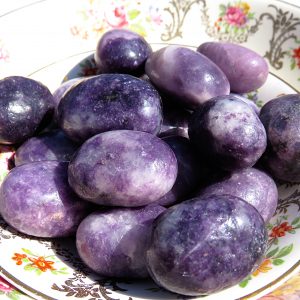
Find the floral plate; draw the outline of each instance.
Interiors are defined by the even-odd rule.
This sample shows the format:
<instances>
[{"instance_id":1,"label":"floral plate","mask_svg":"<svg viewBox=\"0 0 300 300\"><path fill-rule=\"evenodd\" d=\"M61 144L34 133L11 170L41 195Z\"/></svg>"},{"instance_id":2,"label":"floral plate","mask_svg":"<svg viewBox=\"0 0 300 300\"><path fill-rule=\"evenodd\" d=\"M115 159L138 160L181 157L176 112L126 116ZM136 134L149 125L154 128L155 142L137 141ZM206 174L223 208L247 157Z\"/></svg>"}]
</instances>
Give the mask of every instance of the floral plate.
<instances>
[{"instance_id":1,"label":"floral plate","mask_svg":"<svg viewBox=\"0 0 300 300\"><path fill-rule=\"evenodd\" d=\"M24 0L25 5L20 9L9 12L2 13L0 7L0 75L25 75L41 81L54 90L62 80L82 75L87 76L95 73L94 63L91 55L97 40L109 28L127 27L142 34L152 43L154 49L161 47L165 44L179 44L194 47L207 40L227 40L242 44L264 55L269 63L271 72L268 82L257 92L247 95L259 106L270 99L284 93L295 93L300 90L300 8L280 0L264 1L192 0L164 0L160 1L142 0L74 0L71 5L69 0L44 0L34 1ZM184 299L184 297L165 292L150 281L119 280L100 278L85 267L77 256L73 239L64 239L50 240L29 238L16 232L0 219L0 274L9 282L36 299L122 299L126 300L147 299ZM300 186L293 184L281 184L279 188L280 200L276 213L268 225L269 237L269 244L265 259L259 268L238 285L216 294L207 296L208 300L221 299L256 299L279 286L300 269ZM7 175L13 149L7 146L0 149L0 181Z\"/></svg>"}]
</instances>

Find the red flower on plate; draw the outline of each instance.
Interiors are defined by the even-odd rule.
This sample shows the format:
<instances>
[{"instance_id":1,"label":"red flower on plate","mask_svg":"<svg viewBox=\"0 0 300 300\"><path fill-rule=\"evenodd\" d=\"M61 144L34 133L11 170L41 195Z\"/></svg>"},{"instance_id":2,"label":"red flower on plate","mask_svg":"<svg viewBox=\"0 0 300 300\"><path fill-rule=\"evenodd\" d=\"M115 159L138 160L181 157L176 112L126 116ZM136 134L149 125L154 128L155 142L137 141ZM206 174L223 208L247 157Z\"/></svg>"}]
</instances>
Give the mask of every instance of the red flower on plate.
<instances>
[{"instance_id":1,"label":"red flower on plate","mask_svg":"<svg viewBox=\"0 0 300 300\"><path fill-rule=\"evenodd\" d=\"M244 12L240 7L230 6L229 6L226 11L226 13L224 17L225 20L228 24L233 25L240 27L246 23L248 21Z\"/></svg>"},{"instance_id":2,"label":"red flower on plate","mask_svg":"<svg viewBox=\"0 0 300 300\"><path fill-rule=\"evenodd\" d=\"M29 258L30 261L34 263L31 264L33 265L39 269L43 272L46 272L48 270L55 270L55 268L53 266L54 262L52 261L48 261L43 257L38 257L37 259L33 258Z\"/></svg>"},{"instance_id":3,"label":"red flower on plate","mask_svg":"<svg viewBox=\"0 0 300 300\"><path fill-rule=\"evenodd\" d=\"M293 49L293 53L292 57L296 59L296 62L299 68L300 68L300 47L299 47L295 49Z\"/></svg>"},{"instance_id":4,"label":"red flower on plate","mask_svg":"<svg viewBox=\"0 0 300 300\"><path fill-rule=\"evenodd\" d=\"M9 283L1 277L0 278L0 291L1 291L5 293L9 293L14 290L14 287Z\"/></svg>"},{"instance_id":5,"label":"red flower on plate","mask_svg":"<svg viewBox=\"0 0 300 300\"><path fill-rule=\"evenodd\" d=\"M113 28L121 28L127 25L128 25L127 17L125 7L123 6L118 6L120 7L115 7L111 12L105 13L105 16L107 24Z\"/></svg>"},{"instance_id":6,"label":"red flower on plate","mask_svg":"<svg viewBox=\"0 0 300 300\"><path fill-rule=\"evenodd\" d=\"M14 256L11 258L16 261L16 265L20 265L22 264L22 260L28 256L25 254L14 253Z\"/></svg>"},{"instance_id":7,"label":"red flower on plate","mask_svg":"<svg viewBox=\"0 0 300 300\"><path fill-rule=\"evenodd\" d=\"M279 225L274 227L271 232L270 237L275 238L281 237L285 236L285 232L287 232L293 230L293 228L288 222L284 222Z\"/></svg>"}]
</instances>

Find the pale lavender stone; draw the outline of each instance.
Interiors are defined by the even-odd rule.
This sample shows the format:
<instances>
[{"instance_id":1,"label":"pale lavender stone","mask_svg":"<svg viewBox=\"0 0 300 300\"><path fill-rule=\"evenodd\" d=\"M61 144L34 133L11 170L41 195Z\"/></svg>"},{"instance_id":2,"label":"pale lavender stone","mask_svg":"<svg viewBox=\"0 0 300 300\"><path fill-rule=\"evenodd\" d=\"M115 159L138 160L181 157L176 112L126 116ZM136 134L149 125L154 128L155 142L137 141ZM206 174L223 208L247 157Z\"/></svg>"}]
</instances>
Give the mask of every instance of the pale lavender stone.
<instances>
[{"instance_id":1,"label":"pale lavender stone","mask_svg":"<svg viewBox=\"0 0 300 300\"><path fill-rule=\"evenodd\" d=\"M79 147L79 145L67 138L65 134L61 131L55 131L53 132L45 133L38 136L30 138L17 149L15 156L15 166L21 165L27 163L38 161L54 160L61 161L69 161L75 152Z\"/></svg>"},{"instance_id":2,"label":"pale lavender stone","mask_svg":"<svg viewBox=\"0 0 300 300\"><path fill-rule=\"evenodd\" d=\"M166 209L158 205L150 205L142 208L130 208L111 209L107 211L99 211L93 213L83 220L78 229L76 237L76 244L80 256L87 266L96 272L103 276L133 278L144 278L149 277L145 262L145 250L149 242L152 229L152 222Z\"/></svg>"},{"instance_id":3,"label":"pale lavender stone","mask_svg":"<svg viewBox=\"0 0 300 300\"><path fill-rule=\"evenodd\" d=\"M203 104L199 109L195 111L190 120L189 127L189 135L190 139L197 147L200 156L202 155L213 164L218 166L227 170L234 170L253 166L263 154L266 148L266 132L255 111L247 104L243 101L231 96L226 97L217 97Z\"/></svg>"},{"instance_id":4,"label":"pale lavender stone","mask_svg":"<svg viewBox=\"0 0 300 300\"><path fill-rule=\"evenodd\" d=\"M72 191L68 184L67 173L68 163L53 161L44 161L25 164L11 170L2 183L0 191L0 214L6 222L20 232L30 235L40 237L58 237L69 236L75 233L80 222L89 212L89 203L83 201Z\"/></svg>"},{"instance_id":5,"label":"pale lavender stone","mask_svg":"<svg viewBox=\"0 0 300 300\"><path fill-rule=\"evenodd\" d=\"M176 179L177 173L177 161L175 155L172 150L167 144L157 137L151 134L137 131L121 130L117 130L99 134L91 138L84 143L71 161L69 167L69 182L71 186L78 195L83 198L101 205L124 206L130 207L146 205L157 200L169 191L172 187Z\"/></svg>"},{"instance_id":6,"label":"pale lavender stone","mask_svg":"<svg viewBox=\"0 0 300 300\"><path fill-rule=\"evenodd\" d=\"M53 97L48 88L39 82L31 79L19 76L4 77L0 82L0 144L16 144L20 143L34 135L38 131L46 127L51 120L54 109L54 102Z\"/></svg>"},{"instance_id":7,"label":"pale lavender stone","mask_svg":"<svg viewBox=\"0 0 300 300\"><path fill-rule=\"evenodd\" d=\"M218 195L227 194L241 198L256 208L263 218L267 223L274 214L276 210L278 199L278 192L277 187L273 179L265 173L255 168L247 168L235 172L223 179L203 189L199 194L201 196Z\"/></svg>"},{"instance_id":8,"label":"pale lavender stone","mask_svg":"<svg viewBox=\"0 0 300 300\"><path fill-rule=\"evenodd\" d=\"M221 95L228 95L230 91L229 83L225 75L218 66L217 66L205 56L199 53L187 48L176 46L168 46L153 53L148 59L146 63L146 73L155 86L172 97L178 102L188 108L194 109L211 98Z\"/></svg>"},{"instance_id":9,"label":"pale lavender stone","mask_svg":"<svg viewBox=\"0 0 300 300\"><path fill-rule=\"evenodd\" d=\"M229 80L231 91L238 93L246 93L258 89L266 82L268 75L268 65L265 59L257 53L240 45L231 43L211 42L207 42L200 45L197 50L200 53L206 56L218 66L225 74Z\"/></svg>"},{"instance_id":10,"label":"pale lavender stone","mask_svg":"<svg viewBox=\"0 0 300 300\"><path fill-rule=\"evenodd\" d=\"M266 152L264 154L262 161L272 176L273 176L284 181L296 182L300 182L300 136L299 132L300 116L300 94L292 94L283 96L273 99L265 104L262 108L260 114L260 118L266 130L268 139L268 144Z\"/></svg>"},{"instance_id":11,"label":"pale lavender stone","mask_svg":"<svg viewBox=\"0 0 300 300\"><path fill-rule=\"evenodd\" d=\"M238 283L254 271L263 260L267 244L268 235L262 218L254 207L241 199L230 195L220 195L218 196L198 197L181 203L170 208L155 220L150 246L146 253L147 266L150 274L157 284L175 293L191 296L205 295L222 290Z\"/></svg>"},{"instance_id":12,"label":"pale lavender stone","mask_svg":"<svg viewBox=\"0 0 300 300\"><path fill-rule=\"evenodd\" d=\"M124 74L102 74L85 80L74 87L66 94L65 94L58 107L58 120L61 127L70 139L80 142L82 142L96 134L107 131L121 129L136 130L148 132L155 134L159 132L162 119L161 99L157 91L150 83L132 76Z\"/></svg>"},{"instance_id":13,"label":"pale lavender stone","mask_svg":"<svg viewBox=\"0 0 300 300\"><path fill-rule=\"evenodd\" d=\"M144 73L145 62L152 51L151 47L141 35L126 29L114 29L105 33L98 42L95 54L95 60L97 65L101 70L102 73L126 73L135 75L139 75Z\"/></svg>"}]
</instances>

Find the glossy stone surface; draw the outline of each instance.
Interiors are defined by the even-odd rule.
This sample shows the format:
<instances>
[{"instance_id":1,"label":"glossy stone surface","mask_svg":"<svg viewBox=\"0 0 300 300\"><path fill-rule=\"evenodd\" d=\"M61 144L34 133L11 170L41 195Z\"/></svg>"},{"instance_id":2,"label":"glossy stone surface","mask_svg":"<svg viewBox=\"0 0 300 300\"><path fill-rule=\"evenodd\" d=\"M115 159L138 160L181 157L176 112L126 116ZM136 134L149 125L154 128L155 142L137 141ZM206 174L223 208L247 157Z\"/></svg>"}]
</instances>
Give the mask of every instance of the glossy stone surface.
<instances>
[{"instance_id":1,"label":"glossy stone surface","mask_svg":"<svg viewBox=\"0 0 300 300\"><path fill-rule=\"evenodd\" d=\"M245 102L231 96L226 97L217 97L203 104L199 109L195 111L190 120L189 127L189 135L190 139L197 147L200 156L202 155L213 164L226 170L234 170L253 166L261 156L266 148L266 132L255 111Z\"/></svg>"},{"instance_id":2,"label":"glossy stone surface","mask_svg":"<svg viewBox=\"0 0 300 300\"><path fill-rule=\"evenodd\" d=\"M217 182L207 187L201 191L199 195L203 196L216 195L221 195L226 194L238 197L244 200L255 207L261 215L266 223L268 222L275 212L276 210L278 199L278 192L277 187L273 179L265 173L255 168L247 168L235 172L231 174L224 179Z\"/></svg>"},{"instance_id":3,"label":"glossy stone surface","mask_svg":"<svg viewBox=\"0 0 300 300\"><path fill-rule=\"evenodd\" d=\"M17 149L15 156L15 162L16 166L27 163L38 161L54 160L61 161L69 161L75 152L79 147L79 145L67 138L65 134L61 131L55 131L53 132L45 133L38 136L30 138Z\"/></svg>"},{"instance_id":4,"label":"glossy stone surface","mask_svg":"<svg viewBox=\"0 0 300 300\"><path fill-rule=\"evenodd\" d=\"M176 157L178 164L178 174L175 183L170 191L161 198L155 203L165 206L169 206L182 201L187 200L190 195L194 192L198 185L200 181L201 170L201 166L197 158L198 157L196 149L195 150L193 146L188 139L181 136L171 136L163 138L163 139L172 149Z\"/></svg>"},{"instance_id":5,"label":"glossy stone surface","mask_svg":"<svg viewBox=\"0 0 300 300\"><path fill-rule=\"evenodd\" d=\"M148 132L155 134L159 132L162 119L161 99L158 93L152 85L145 81L129 75L119 74L102 74L85 80L78 84L65 94L58 107L58 118L60 126L70 139L75 141L82 142L96 134L107 131L121 129L137 130Z\"/></svg>"},{"instance_id":6,"label":"glossy stone surface","mask_svg":"<svg viewBox=\"0 0 300 300\"><path fill-rule=\"evenodd\" d=\"M0 80L0 144L17 144L22 142L33 135L39 129L47 125L47 123L51 121L54 107L54 102L53 97L48 88L39 82L31 79L19 76L11 76Z\"/></svg>"},{"instance_id":7,"label":"glossy stone surface","mask_svg":"<svg viewBox=\"0 0 300 300\"><path fill-rule=\"evenodd\" d=\"M37 237L62 237L74 234L80 222L89 212L87 203L78 198L68 185L67 176L68 163L53 161L45 161L26 164L15 168L11 170L2 183L0 191L0 214L6 222L20 232Z\"/></svg>"},{"instance_id":8,"label":"glossy stone surface","mask_svg":"<svg viewBox=\"0 0 300 300\"><path fill-rule=\"evenodd\" d=\"M231 43L211 42L207 42L202 44L198 47L197 51L206 56L218 66L225 74L229 80L231 91L238 93L246 93L258 89L266 82L268 75L268 65L265 59L257 53L240 45Z\"/></svg>"},{"instance_id":9,"label":"glossy stone surface","mask_svg":"<svg viewBox=\"0 0 300 300\"><path fill-rule=\"evenodd\" d=\"M146 73L157 88L168 94L172 97L179 103L187 108L194 109L211 98L221 95L228 95L230 91L229 83L224 73L211 61L203 55L190 49L177 46L168 46L153 53L146 62Z\"/></svg>"},{"instance_id":10,"label":"glossy stone surface","mask_svg":"<svg viewBox=\"0 0 300 300\"><path fill-rule=\"evenodd\" d=\"M143 74L146 60L152 51L151 47L141 35L126 29L114 29L105 33L98 42L95 54L95 60L97 65L101 70L102 73L126 73L136 75Z\"/></svg>"},{"instance_id":11,"label":"glossy stone surface","mask_svg":"<svg viewBox=\"0 0 300 300\"><path fill-rule=\"evenodd\" d=\"M114 277L137 278L145 278L149 276L146 266L144 253L149 241L151 233L153 221L166 209L157 205L150 205L142 208L123 208L94 212L82 221L77 231L76 240L77 249L80 256L87 266L102 276Z\"/></svg>"},{"instance_id":12,"label":"glossy stone surface","mask_svg":"<svg viewBox=\"0 0 300 300\"><path fill-rule=\"evenodd\" d=\"M228 195L200 197L180 203L170 208L155 221L150 247L146 252L147 265L151 276L159 285L175 293L192 296L209 294L237 284L254 270L262 262L267 243L267 232L265 228L263 219L254 207L239 198Z\"/></svg>"},{"instance_id":13,"label":"glossy stone surface","mask_svg":"<svg viewBox=\"0 0 300 300\"><path fill-rule=\"evenodd\" d=\"M292 94L279 97L272 100L265 104L261 109L260 118L267 132L268 142L267 150L264 155L262 161L272 176L285 181L300 182L300 136L299 132L300 112L300 94Z\"/></svg>"},{"instance_id":14,"label":"glossy stone surface","mask_svg":"<svg viewBox=\"0 0 300 300\"><path fill-rule=\"evenodd\" d=\"M69 182L71 186L78 195L83 198L101 205L106 205L132 207L137 206L146 205L157 200L169 191L172 187L176 179L177 173L177 161L175 155L172 150L167 144L157 137L148 133L136 131L122 130L117 130L99 134L86 141L81 147L70 163L69 168Z\"/></svg>"}]
</instances>

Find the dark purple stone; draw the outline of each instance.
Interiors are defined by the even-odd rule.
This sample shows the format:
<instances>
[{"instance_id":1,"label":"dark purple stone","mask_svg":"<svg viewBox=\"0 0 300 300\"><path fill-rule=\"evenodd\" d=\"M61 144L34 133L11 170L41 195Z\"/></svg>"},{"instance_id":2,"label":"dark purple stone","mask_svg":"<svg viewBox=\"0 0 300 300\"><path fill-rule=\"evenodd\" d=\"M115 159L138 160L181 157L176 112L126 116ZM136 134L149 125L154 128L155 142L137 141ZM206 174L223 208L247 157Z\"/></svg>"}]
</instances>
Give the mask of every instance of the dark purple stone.
<instances>
[{"instance_id":1,"label":"dark purple stone","mask_svg":"<svg viewBox=\"0 0 300 300\"><path fill-rule=\"evenodd\" d=\"M149 272L157 284L173 292L190 296L204 295L219 291L238 283L250 274L262 262L267 245L267 232L265 228L263 219L254 207L246 202L236 197L228 195L220 195L218 196L199 197L181 203L168 209L155 222L150 246L146 253L146 259Z\"/></svg>"},{"instance_id":2,"label":"dark purple stone","mask_svg":"<svg viewBox=\"0 0 300 300\"><path fill-rule=\"evenodd\" d=\"M283 96L273 99L264 105L261 110L260 118L267 132L268 144L267 149L262 158L262 162L269 172L273 176L284 181L296 182L300 182L300 136L299 132L300 116L300 94L292 94Z\"/></svg>"},{"instance_id":3,"label":"dark purple stone","mask_svg":"<svg viewBox=\"0 0 300 300\"><path fill-rule=\"evenodd\" d=\"M98 42L95 54L95 60L97 65L101 70L102 73L126 73L134 75L143 74L146 60L152 51L151 47L142 36L129 30L121 29L114 29L105 33Z\"/></svg>"},{"instance_id":4,"label":"dark purple stone","mask_svg":"<svg viewBox=\"0 0 300 300\"><path fill-rule=\"evenodd\" d=\"M60 126L68 136L70 138L76 141L82 142L96 134L107 131L120 129L137 130L156 134L159 132L162 119L162 115L161 100L159 95L152 85L145 81L129 75L119 74L102 74L85 80L74 87L65 94L58 107L58 118Z\"/></svg>"},{"instance_id":5,"label":"dark purple stone","mask_svg":"<svg viewBox=\"0 0 300 300\"><path fill-rule=\"evenodd\" d=\"M39 130L43 129L51 120L54 109L54 102L53 97L48 88L39 82L31 79L19 76L4 77L0 82L0 144L16 144L20 143L34 135Z\"/></svg>"}]
</instances>

